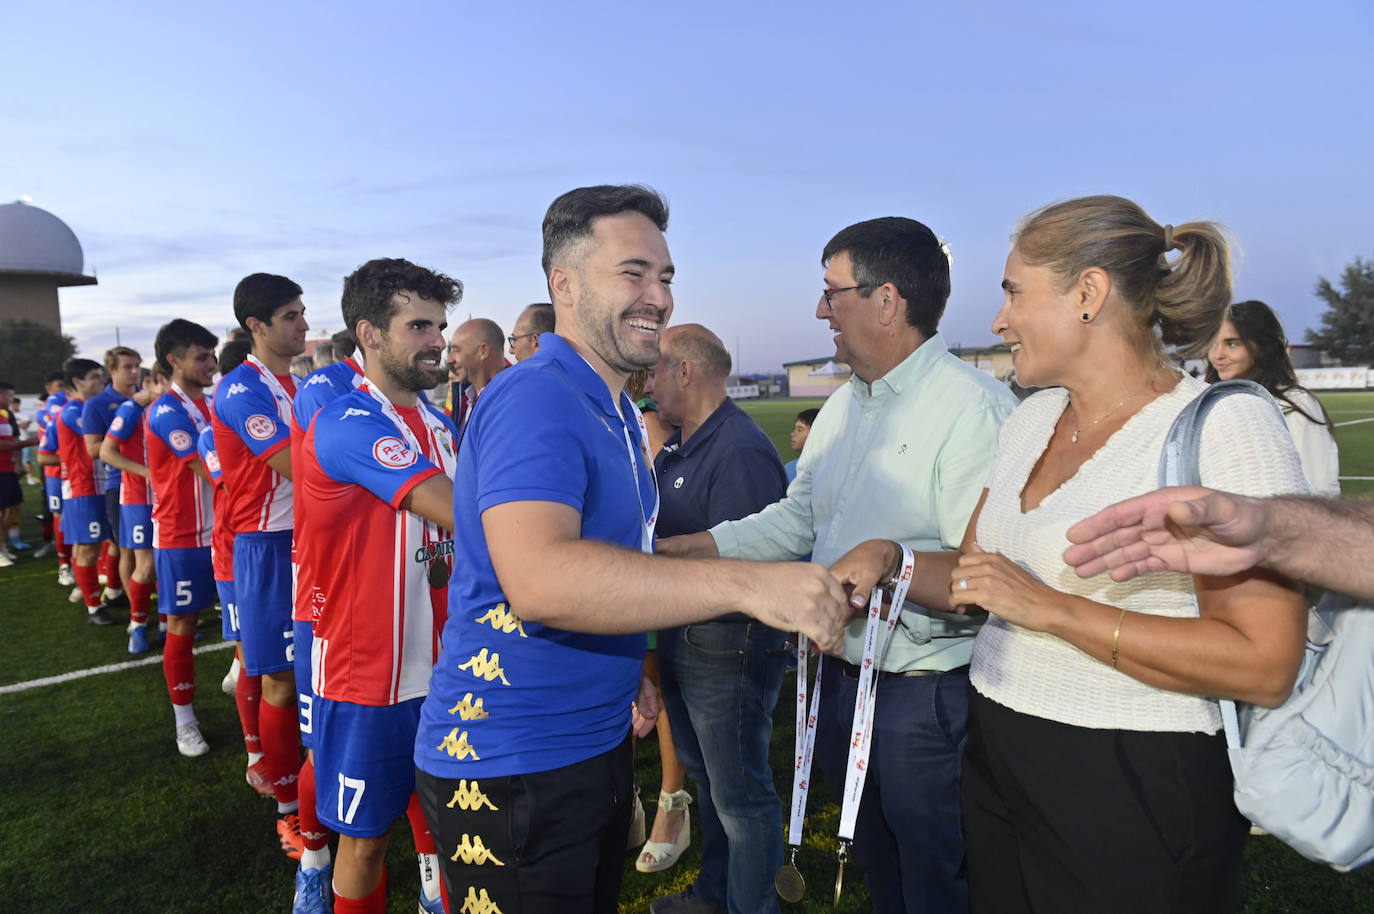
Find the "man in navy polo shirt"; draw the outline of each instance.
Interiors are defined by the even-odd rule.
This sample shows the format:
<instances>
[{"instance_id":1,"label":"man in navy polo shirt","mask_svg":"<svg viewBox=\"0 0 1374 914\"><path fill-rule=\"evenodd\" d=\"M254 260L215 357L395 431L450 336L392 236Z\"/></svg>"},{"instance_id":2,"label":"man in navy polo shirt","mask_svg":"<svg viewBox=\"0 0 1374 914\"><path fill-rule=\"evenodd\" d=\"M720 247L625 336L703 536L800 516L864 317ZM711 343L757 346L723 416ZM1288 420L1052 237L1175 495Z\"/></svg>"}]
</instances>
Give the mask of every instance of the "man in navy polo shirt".
<instances>
[{"instance_id":1,"label":"man in navy polo shirt","mask_svg":"<svg viewBox=\"0 0 1374 914\"><path fill-rule=\"evenodd\" d=\"M788 635L739 612L660 632L658 649L664 704L672 723L673 743L691 778L697 783L702 839L701 871L690 889L655 900L650 909L655 914L702 914L727 909L733 914L765 914L779 910L772 877L782 863L782 812L773 784L768 755L774 709L788 657ZM785 496L788 481L778 452L761 428L725 395L732 358L716 335L696 324L672 327L662 338L662 358L650 374L649 387L664 420L679 428L658 454L655 468L663 503L657 532L663 537L704 531L721 522L749 516Z\"/></svg>"},{"instance_id":2,"label":"man in navy polo shirt","mask_svg":"<svg viewBox=\"0 0 1374 914\"><path fill-rule=\"evenodd\" d=\"M652 684L642 678L645 632L745 610L779 628L803 630L825 649L836 649L850 611L835 579L815 565L650 558L659 499L641 418L623 389L628 374L660 361L659 336L671 315L673 266L663 234L669 214L662 198L638 186L602 186L573 190L553 202L543 222L544 266L557 314L558 335L544 334L537 354L497 376L476 403L459 456L454 486L455 554L443 648L422 710L415 751L417 792L439 852L451 910L615 912L631 816L632 754L629 731L647 734L658 714Z\"/></svg>"}]
</instances>

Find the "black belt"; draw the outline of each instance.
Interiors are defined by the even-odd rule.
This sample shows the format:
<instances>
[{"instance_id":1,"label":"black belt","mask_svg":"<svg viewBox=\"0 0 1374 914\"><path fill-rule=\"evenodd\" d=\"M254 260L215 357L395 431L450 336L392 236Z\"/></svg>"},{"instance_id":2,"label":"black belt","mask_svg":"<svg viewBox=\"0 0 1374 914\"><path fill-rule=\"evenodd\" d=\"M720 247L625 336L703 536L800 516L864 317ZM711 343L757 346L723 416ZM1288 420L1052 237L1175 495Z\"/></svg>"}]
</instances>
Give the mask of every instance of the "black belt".
<instances>
[{"instance_id":1,"label":"black belt","mask_svg":"<svg viewBox=\"0 0 1374 914\"><path fill-rule=\"evenodd\" d=\"M884 678L900 678L933 676L967 672L970 666L966 664L950 670L934 670L922 669L903 671L879 671L878 676L880 680ZM849 678L858 679L860 671L859 667L842 659L836 658L830 658L838 661L842 673Z\"/></svg>"}]
</instances>

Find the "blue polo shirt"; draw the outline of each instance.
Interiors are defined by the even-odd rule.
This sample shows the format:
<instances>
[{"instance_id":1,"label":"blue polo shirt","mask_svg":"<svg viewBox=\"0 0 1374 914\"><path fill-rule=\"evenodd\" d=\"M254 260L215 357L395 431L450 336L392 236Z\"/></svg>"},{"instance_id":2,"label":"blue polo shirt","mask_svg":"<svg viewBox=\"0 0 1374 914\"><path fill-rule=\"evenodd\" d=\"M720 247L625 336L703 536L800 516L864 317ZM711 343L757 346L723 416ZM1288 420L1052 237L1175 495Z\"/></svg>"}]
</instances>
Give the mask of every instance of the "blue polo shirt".
<instances>
[{"instance_id":1,"label":"blue polo shirt","mask_svg":"<svg viewBox=\"0 0 1374 914\"><path fill-rule=\"evenodd\" d=\"M645 518L654 508L654 483L628 397L621 393L619 411L602 379L562 338L546 333L535 356L497 374L476 402L460 449L454 486L455 556L442 649L421 714L414 756L418 768L440 778L497 777L554 770L608 752L626 737L646 646L644 634L611 636L575 633L522 620L510 608L494 571L483 532L480 513L495 506L523 500L566 504L581 513L582 537L639 551ZM638 458L633 473L626 443L627 431ZM526 560L537 567L540 557L532 553Z\"/></svg>"},{"instance_id":2,"label":"blue polo shirt","mask_svg":"<svg viewBox=\"0 0 1374 914\"><path fill-rule=\"evenodd\" d=\"M110 425L118 409L128 398L114 389L112 385L108 386L84 404L81 419L82 434L105 436ZM96 458L94 461L97 486L102 491L120 488L122 477L121 471Z\"/></svg>"}]
</instances>

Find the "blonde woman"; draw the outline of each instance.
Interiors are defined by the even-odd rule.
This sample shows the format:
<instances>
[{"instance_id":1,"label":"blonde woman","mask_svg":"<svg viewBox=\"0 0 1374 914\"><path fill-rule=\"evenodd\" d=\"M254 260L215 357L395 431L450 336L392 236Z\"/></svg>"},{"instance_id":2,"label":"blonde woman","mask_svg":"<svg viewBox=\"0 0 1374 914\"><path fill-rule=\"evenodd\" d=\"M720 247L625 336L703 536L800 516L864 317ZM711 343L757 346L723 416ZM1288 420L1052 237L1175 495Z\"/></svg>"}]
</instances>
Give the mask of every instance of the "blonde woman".
<instances>
[{"instance_id":1,"label":"blonde woman","mask_svg":"<svg viewBox=\"0 0 1374 914\"><path fill-rule=\"evenodd\" d=\"M1063 560L1068 526L1123 498L1155 489L1159 454L1171 422L1205 384L1178 371L1164 353L1165 344L1198 353L1215 336L1231 296L1228 245L1214 224L1159 225L1131 200L1100 195L1053 204L1029 216L1016 234L1003 276L1004 304L992 327L1011 347L1020 383L1045 388L1023 402L1002 430L997 456L949 582L951 607L960 612L988 611L973 652L968 740L963 761L963 801L972 906L975 912L1220 912L1239 908L1241 856L1248 826L1231 801L1231 778L1215 695L1274 706L1291 690L1302 652L1306 603L1292 584L1266 572L1214 577L1163 574L1117 584L1104 574L1084 581ZM1203 434L1200 464L1204 485L1254 496L1308 490L1282 419L1257 398L1231 397L1214 408ZM893 564L893 546L870 541L840 561L835 572L861 590Z\"/></svg>"}]
</instances>

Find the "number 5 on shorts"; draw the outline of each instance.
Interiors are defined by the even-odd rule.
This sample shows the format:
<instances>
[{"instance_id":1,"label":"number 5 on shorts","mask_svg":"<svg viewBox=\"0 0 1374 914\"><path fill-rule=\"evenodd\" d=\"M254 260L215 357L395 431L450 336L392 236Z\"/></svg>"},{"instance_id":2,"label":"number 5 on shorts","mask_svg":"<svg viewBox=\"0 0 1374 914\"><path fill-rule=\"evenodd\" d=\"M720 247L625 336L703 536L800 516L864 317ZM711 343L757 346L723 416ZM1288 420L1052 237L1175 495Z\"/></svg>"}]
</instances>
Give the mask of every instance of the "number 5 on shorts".
<instances>
[{"instance_id":1,"label":"number 5 on shorts","mask_svg":"<svg viewBox=\"0 0 1374 914\"><path fill-rule=\"evenodd\" d=\"M351 824L364 793L365 789L365 779L350 778L339 772L338 777L339 785L337 814L339 819L346 824ZM344 794L346 789L351 789L355 791L345 814L344 806Z\"/></svg>"},{"instance_id":2,"label":"number 5 on shorts","mask_svg":"<svg viewBox=\"0 0 1374 914\"><path fill-rule=\"evenodd\" d=\"M192 581L188 580L177 580L175 590L176 599L175 605L179 607L189 606L192 602L194 598L192 590Z\"/></svg>"}]
</instances>

